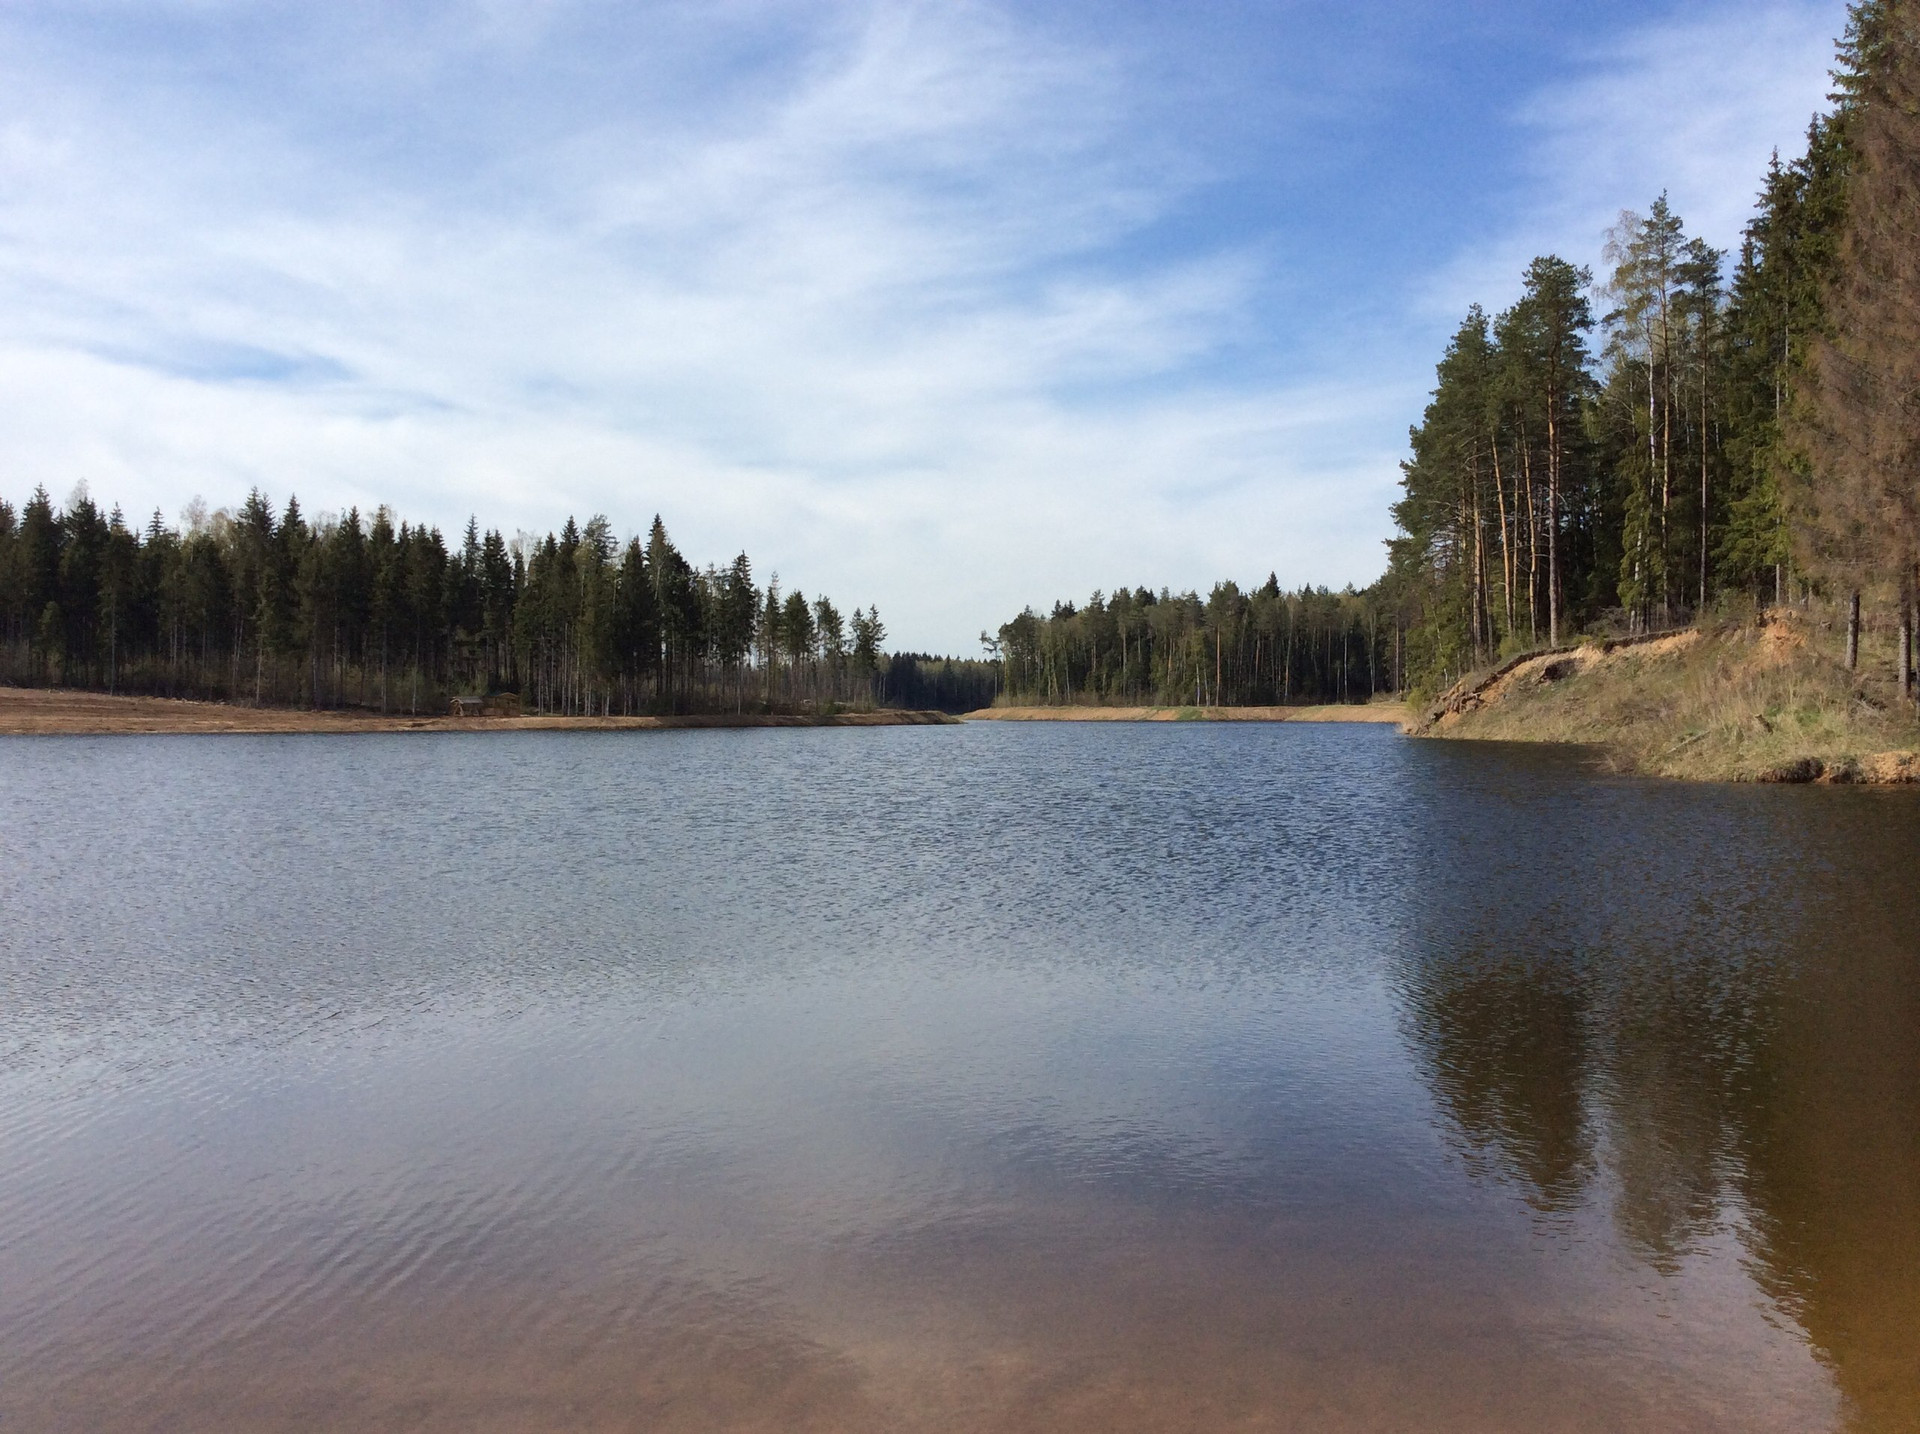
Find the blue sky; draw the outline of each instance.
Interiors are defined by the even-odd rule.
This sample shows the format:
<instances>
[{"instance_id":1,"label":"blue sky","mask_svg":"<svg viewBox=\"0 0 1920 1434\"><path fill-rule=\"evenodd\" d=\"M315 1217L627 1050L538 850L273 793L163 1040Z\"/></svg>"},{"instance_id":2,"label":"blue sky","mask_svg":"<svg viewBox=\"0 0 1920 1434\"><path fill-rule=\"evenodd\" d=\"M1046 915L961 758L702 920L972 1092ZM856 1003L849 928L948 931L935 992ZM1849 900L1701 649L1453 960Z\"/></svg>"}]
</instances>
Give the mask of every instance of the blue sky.
<instances>
[{"instance_id":1,"label":"blue sky","mask_svg":"<svg viewBox=\"0 0 1920 1434\"><path fill-rule=\"evenodd\" d=\"M1023 606L1124 583L1366 582L1380 570L1399 461L1444 341L1469 302L1508 303L1527 259L1550 250L1596 266L1604 227L1665 189L1693 231L1732 247L1772 147L1793 153L1824 91L1842 0L1651 3L1024 3L723 0L658 5L555 0L283 6L192 0L13 2L0 25L0 493L90 491L135 515L237 501L253 485L319 513L383 502L456 533L471 511L513 535L602 511L630 532L659 512L691 559L722 562L745 546L762 576L882 610L895 646L960 651Z\"/></svg>"}]
</instances>

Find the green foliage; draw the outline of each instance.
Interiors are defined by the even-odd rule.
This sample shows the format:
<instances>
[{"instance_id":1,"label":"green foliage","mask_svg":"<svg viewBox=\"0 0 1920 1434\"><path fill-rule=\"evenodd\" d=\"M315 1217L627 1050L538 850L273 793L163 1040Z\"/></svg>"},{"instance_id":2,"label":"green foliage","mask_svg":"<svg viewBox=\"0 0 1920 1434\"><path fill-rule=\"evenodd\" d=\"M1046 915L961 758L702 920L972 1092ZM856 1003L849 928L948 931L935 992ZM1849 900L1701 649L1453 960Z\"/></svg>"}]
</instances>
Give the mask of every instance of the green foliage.
<instances>
[{"instance_id":1,"label":"green foliage","mask_svg":"<svg viewBox=\"0 0 1920 1434\"><path fill-rule=\"evenodd\" d=\"M1840 590L1896 589L1903 610L1912 602L1916 560L1920 560L1920 244L1920 5L1890 1L1856 8L1843 53L1854 65L1842 74L1840 123L1849 167L1844 213L1823 294L1823 317L1808 346L1802 401L1790 413L1786 429L1810 460L1787 491L1801 560Z\"/></svg>"},{"instance_id":2,"label":"green foliage","mask_svg":"<svg viewBox=\"0 0 1920 1434\"><path fill-rule=\"evenodd\" d=\"M975 659L959 659L916 653L894 653L887 661L880 680L884 700L890 705L906 709L969 712L993 705L1000 688L1000 668L997 662Z\"/></svg>"},{"instance_id":3,"label":"green foliage","mask_svg":"<svg viewBox=\"0 0 1920 1434\"><path fill-rule=\"evenodd\" d=\"M1870 0L1854 6L1840 47L1833 112L1813 120L1801 158L1771 162L1726 285L1723 255L1688 234L1662 194L1644 216L1625 212L1608 237L1603 350L1595 361L1585 351L1587 277L1556 258L1535 260L1520 303L1491 322L1475 307L1439 362L1433 400L1413 434L1384 588L1406 633L1408 686L1429 691L1501 656L1600 627L1637 632L1682 624L1704 613L1785 600L1796 580L1910 593L1920 533L1920 419L1914 412L1920 273L1912 236L1920 230L1920 24L1912 0Z\"/></svg>"},{"instance_id":4,"label":"green foliage","mask_svg":"<svg viewBox=\"0 0 1920 1434\"><path fill-rule=\"evenodd\" d=\"M530 710L580 714L742 709L749 700L782 708L865 705L885 699L882 624L872 608L853 617L854 651L847 651L847 624L831 600L772 594L775 626L762 634L760 596L744 552L725 568L693 569L656 519L647 538L620 543L604 516L514 545L470 519L459 547L450 551L437 529L397 521L384 506L366 524L357 509L309 522L293 499L279 515L257 490L234 513L191 508L183 529L170 528L158 513L138 532L115 510L105 517L82 489L60 510L41 488L19 509L0 501L0 680L266 703L438 712L452 693L516 691ZM762 674L752 672L758 640Z\"/></svg>"},{"instance_id":5,"label":"green foliage","mask_svg":"<svg viewBox=\"0 0 1920 1434\"><path fill-rule=\"evenodd\" d=\"M887 637L876 608L863 612L856 608L849 622L853 637L852 662L855 672L869 676L878 670L881 647Z\"/></svg>"},{"instance_id":6,"label":"green foliage","mask_svg":"<svg viewBox=\"0 0 1920 1434\"><path fill-rule=\"evenodd\" d=\"M1592 326L1585 271L1551 255L1530 264L1521 300L1490 322L1476 306L1441 359L1433 400L1410 436L1413 458L1403 465L1403 499L1393 508L1400 535L1391 541L1387 591L1406 642L1406 686L1424 692L1485 663L1524 633L1528 646L1553 639L1586 611L1612 597L1605 558L1619 543L1607 530L1608 506L1592 418L1599 404L1585 337Z\"/></svg>"},{"instance_id":7,"label":"green foliage","mask_svg":"<svg viewBox=\"0 0 1920 1434\"><path fill-rule=\"evenodd\" d=\"M1295 594L1283 593L1272 575L1250 595L1231 582L1218 583L1204 602L1197 594L1120 588L1109 597L1097 591L1083 608L1060 602L1046 618L1029 608L983 641L1002 666L1005 695L1011 702L1178 706L1263 705L1331 701L1361 701L1395 686L1395 631L1378 593L1304 588Z\"/></svg>"}]
</instances>

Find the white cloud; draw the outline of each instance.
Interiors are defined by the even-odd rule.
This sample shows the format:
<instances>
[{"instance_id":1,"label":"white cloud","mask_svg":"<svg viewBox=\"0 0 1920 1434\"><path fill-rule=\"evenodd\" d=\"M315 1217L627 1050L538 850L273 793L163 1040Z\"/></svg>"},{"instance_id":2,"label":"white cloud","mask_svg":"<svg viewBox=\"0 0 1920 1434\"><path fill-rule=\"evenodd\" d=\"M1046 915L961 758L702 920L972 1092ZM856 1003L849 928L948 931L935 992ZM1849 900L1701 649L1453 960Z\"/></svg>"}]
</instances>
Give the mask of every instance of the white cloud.
<instances>
[{"instance_id":1,"label":"white cloud","mask_svg":"<svg viewBox=\"0 0 1920 1434\"><path fill-rule=\"evenodd\" d=\"M1213 160L1141 116L1138 56L1056 41L988 3L470 4L402 11L343 3L296 21L249 6L105 7L85 23L149 25L140 36L46 32L0 16L0 488L66 493L78 478L131 513L237 500L252 483L318 511L381 502L457 530L470 510L510 533L604 510L626 532L660 513L695 560L724 560L744 545L761 570L848 604L878 602L899 644L959 650L1023 605L1125 581L1202 585L1215 576L1361 582L1376 572L1405 424L1417 409L1434 330L1473 297L1496 302L1539 246L1594 250L1615 209L1669 187L1688 219L1735 228L1770 144L1793 141L1817 92L1839 1L1713 10L1595 57L1589 78L1529 102L1522 123L1537 145L1538 188L1498 243L1467 255L1426 288L1428 317L1392 333L1358 334L1316 383L1283 387L1230 360L1304 342L1251 317L1282 281L1261 251L1135 242L1167 218L1189 219Z\"/></svg>"},{"instance_id":2,"label":"white cloud","mask_svg":"<svg viewBox=\"0 0 1920 1434\"><path fill-rule=\"evenodd\" d=\"M1178 201L1185 183L1157 151L1126 136L1125 75L1116 57L1059 49L985 6L887 6L837 13L771 95L721 114L662 117L643 106L584 115L545 142L489 149L462 196L385 184L291 138L303 126L147 89L125 107L58 74L23 72L0 156L13 199L0 208L0 419L10 436L6 488L87 478L100 498L176 512L192 492L229 502L254 483L320 510L385 501L453 528L472 509L511 532L601 510L632 531L659 509L693 557L721 560L744 544L763 569L850 603L877 600L901 644L959 649L1028 600L1128 580L1198 582L1215 573L1365 577L1377 564L1378 454L1365 457L1375 483L1338 486L1352 457L1287 458L1355 407L1183 384L1178 377L1232 334L1259 270L1245 255L1200 253L1121 275L1088 262Z\"/></svg>"},{"instance_id":3,"label":"white cloud","mask_svg":"<svg viewBox=\"0 0 1920 1434\"><path fill-rule=\"evenodd\" d=\"M1625 208L1643 212L1662 190L1693 232L1728 251L1735 251L1774 147L1788 160L1801 150L1807 124L1824 104L1835 39L1845 24L1846 0L1724 0L1685 7L1673 19L1635 30L1587 59L1583 76L1529 95L1515 113L1528 145L1527 182L1500 237L1468 252L1437 276L1427 295L1427 307L1457 319L1471 301L1499 307L1518 294L1520 273L1533 256L1554 251L1599 273L1604 232Z\"/></svg>"}]
</instances>

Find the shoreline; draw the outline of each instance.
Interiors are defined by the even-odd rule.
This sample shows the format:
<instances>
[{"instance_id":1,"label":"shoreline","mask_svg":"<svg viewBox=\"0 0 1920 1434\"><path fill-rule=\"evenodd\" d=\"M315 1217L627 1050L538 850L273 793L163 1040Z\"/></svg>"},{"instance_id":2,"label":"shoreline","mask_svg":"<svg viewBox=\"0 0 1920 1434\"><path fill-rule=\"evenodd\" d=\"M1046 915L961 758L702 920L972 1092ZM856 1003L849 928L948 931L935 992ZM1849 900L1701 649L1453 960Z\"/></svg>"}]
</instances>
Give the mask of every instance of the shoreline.
<instances>
[{"instance_id":1,"label":"shoreline","mask_svg":"<svg viewBox=\"0 0 1920 1434\"><path fill-rule=\"evenodd\" d=\"M1286 722L1409 725L1413 714L1401 703L1247 707L1155 707L1029 706L988 708L959 715L930 711L880 709L820 715L762 713L607 716L456 717L436 714L377 713L360 709L298 709L140 695L109 694L85 689L0 687L0 736L79 735L138 735L421 732L599 731L952 725L964 722Z\"/></svg>"},{"instance_id":2,"label":"shoreline","mask_svg":"<svg viewBox=\"0 0 1920 1434\"><path fill-rule=\"evenodd\" d=\"M855 727L950 725L959 720L947 713L882 709L822 715L749 713L587 717L581 716L462 717L374 713L354 710L259 707L162 697L115 695L77 689L0 687L0 737L54 735L324 734L331 733L675 730L721 728Z\"/></svg>"},{"instance_id":3,"label":"shoreline","mask_svg":"<svg viewBox=\"0 0 1920 1434\"><path fill-rule=\"evenodd\" d=\"M1032 706L987 708L964 714L961 721L1048 722L1173 722L1177 721L1350 723L1406 725L1411 719L1411 711L1400 703L1372 703L1363 705L1335 704L1308 706L1223 707L1160 707Z\"/></svg>"},{"instance_id":4,"label":"shoreline","mask_svg":"<svg viewBox=\"0 0 1920 1434\"><path fill-rule=\"evenodd\" d=\"M1689 781L1841 785L1910 786L1920 783L1920 728L1887 672L1848 669L1817 649L1815 630L1804 615L1778 611L1758 621L1717 624L1608 640L1593 640L1525 653L1458 681L1405 729L1420 739L1543 743L1591 748L1613 771Z\"/></svg>"}]
</instances>

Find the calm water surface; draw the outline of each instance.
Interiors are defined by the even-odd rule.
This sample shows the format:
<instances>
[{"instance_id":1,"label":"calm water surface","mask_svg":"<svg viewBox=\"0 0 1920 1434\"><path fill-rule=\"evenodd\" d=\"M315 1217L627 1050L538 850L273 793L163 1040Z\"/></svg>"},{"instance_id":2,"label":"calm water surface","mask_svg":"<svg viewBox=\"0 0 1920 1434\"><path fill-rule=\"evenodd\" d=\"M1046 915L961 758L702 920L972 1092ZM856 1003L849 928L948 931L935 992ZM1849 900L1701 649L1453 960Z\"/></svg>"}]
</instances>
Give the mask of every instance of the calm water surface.
<instances>
[{"instance_id":1,"label":"calm water surface","mask_svg":"<svg viewBox=\"0 0 1920 1434\"><path fill-rule=\"evenodd\" d=\"M1692 788L1597 777L1569 753L1406 741L1380 729L1180 725L601 734L7 739L0 746L0 1429L1491 1430L1920 1429L1920 799L1908 792Z\"/></svg>"}]
</instances>

